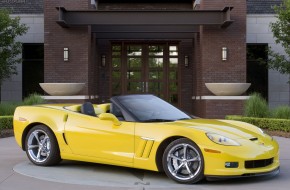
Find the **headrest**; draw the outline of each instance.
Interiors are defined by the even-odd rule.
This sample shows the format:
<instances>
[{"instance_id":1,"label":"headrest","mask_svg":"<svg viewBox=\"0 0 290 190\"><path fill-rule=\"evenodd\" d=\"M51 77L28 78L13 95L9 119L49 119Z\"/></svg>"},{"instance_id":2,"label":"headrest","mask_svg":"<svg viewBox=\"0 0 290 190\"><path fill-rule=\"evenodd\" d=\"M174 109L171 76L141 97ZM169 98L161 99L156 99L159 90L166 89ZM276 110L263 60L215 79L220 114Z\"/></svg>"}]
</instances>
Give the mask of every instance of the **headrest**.
<instances>
[{"instance_id":1,"label":"headrest","mask_svg":"<svg viewBox=\"0 0 290 190\"><path fill-rule=\"evenodd\" d=\"M90 102L86 102L82 104L81 109L81 113L86 114L84 115L96 116L93 104Z\"/></svg>"}]
</instances>

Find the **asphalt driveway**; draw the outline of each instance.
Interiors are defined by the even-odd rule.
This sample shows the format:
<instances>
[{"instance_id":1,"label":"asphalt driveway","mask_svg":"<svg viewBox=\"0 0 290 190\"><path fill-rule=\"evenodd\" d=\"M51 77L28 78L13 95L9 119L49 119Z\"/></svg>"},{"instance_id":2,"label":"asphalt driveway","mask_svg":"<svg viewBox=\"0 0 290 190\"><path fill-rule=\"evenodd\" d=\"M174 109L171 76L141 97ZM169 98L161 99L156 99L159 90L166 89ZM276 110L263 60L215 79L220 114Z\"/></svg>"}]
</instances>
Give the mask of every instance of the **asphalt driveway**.
<instances>
[{"instance_id":1,"label":"asphalt driveway","mask_svg":"<svg viewBox=\"0 0 290 190\"><path fill-rule=\"evenodd\" d=\"M30 190L34 189L49 190L51 189L56 190L62 189L79 190L107 190L116 189L121 190L125 189L134 190L155 190L160 189L165 190L173 189L184 190L188 189L203 190L246 190L285 190L290 188L290 139L275 137L278 141L280 145L281 172L278 176L272 177L247 178L218 181L205 181L196 185L180 185L168 179L165 174L147 171L95 164L90 164L78 162L70 162L66 161L55 167L37 167L31 164L25 154L17 145L13 137L0 139L0 190Z\"/></svg>"}]
</instances>

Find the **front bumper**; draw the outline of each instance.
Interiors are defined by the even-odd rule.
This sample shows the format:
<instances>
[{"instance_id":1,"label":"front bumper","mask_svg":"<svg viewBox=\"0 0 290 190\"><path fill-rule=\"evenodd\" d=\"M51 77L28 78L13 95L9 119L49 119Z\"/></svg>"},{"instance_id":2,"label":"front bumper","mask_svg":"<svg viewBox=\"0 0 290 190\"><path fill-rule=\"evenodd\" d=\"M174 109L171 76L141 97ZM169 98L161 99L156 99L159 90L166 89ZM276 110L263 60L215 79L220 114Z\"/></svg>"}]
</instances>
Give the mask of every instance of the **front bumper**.
<instances>
[{"instance_id":1,"label":"front bumper","mask_svg":"<svg viewBox=\"0 0 290 190\"><path fill-rule=\"evenodd\" d=\"M223 176L217 175L219 176L212 175L208 175L204 176L209 180L223 179L227 179L240 178L253 177L270 176L275 176L279 174L280 172L280 167L277 167L277 168L273 170L268 172L254 173L246 173L241 175L227 176Z\"/></svg>"},{"instance_id":2,"label":"front bumper","mask_svg":"<svg viewBox=\"0 0 290 190\"><path fill-rule=\"evenodd\" d=\"M243 142L244 146L226 146L206 147L202 147L203 155L204 155L205 167L204 172L205 176L218 176L222 178L230 176L231 177L255 176L260 175L266 175L270 173L279 171L280 162L279 161L279 144L274 140L272 140L264 144L256 143L252 143L248 141ZM205 151L204 152L205 148L210 148L216 150L220 150L219 154ZM227 167L227 163L237 163L232 167Z\"/></svg>"}]
</instances>

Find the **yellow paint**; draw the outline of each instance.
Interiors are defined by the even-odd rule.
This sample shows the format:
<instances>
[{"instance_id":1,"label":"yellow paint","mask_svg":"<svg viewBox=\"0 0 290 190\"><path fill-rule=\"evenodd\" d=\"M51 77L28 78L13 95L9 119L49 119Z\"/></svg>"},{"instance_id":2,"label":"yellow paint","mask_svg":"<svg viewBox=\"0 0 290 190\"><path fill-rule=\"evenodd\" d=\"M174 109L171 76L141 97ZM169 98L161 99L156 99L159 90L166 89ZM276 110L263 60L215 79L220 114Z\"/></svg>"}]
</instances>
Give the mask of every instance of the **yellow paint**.
<instances>
[{"instance_id":1,"label":"yellow paint","mask_svg":"<svg viewBox=\"0 0 290 190\"><path fill-rule=\"evenodd\" d=\"M140 145L139 143L138 148L136 152L136 157L142 157L145 147L147 143L147 141L143 139L140 141Z\"/></svg>"},{"instance_id":2,"label":"yellow paint","mask_svg":"<svg viewBox=\"0 0 290 190\"><path fill-rule=\"evenodd\" d=\"M79 112L79 105L64 105L57 105L33 106L19 107L16 109L13 122L16 141L21 148L23 135L26 128L37 123L45 125L53 131L59 144L62 159L83 161L115 165L138 168L157 171L156 158L157 151L161 143L170 137L181 138L187 138L197 144L201 151L204 158L204 171L205 175L218 175L222 176L247 174L271 171L279 167L279 147L277 142L271 137L261 132L261 130L255 126L243 122L219 120L197 119L163 123L137 123L120 121L120 125L115 125L117 124L111 116L107 114L103 115L102 120L100 118L84 115ZM242 146L227 146L219 145L213 142L206 136L206 132L216 133L232 139L238 142ZM274 157L274 163L269 166L261 168L249 169L244 169L244 161L249 160L268 159ZM103 104L94 106L104 113L108 111L110 104ZM225 162L239 162L239 168L225 168ZM258 141L251 141L250 138L258 138ZM65 142L63 135L65 135L67 144Z\"/></svg>"}]
</instances>

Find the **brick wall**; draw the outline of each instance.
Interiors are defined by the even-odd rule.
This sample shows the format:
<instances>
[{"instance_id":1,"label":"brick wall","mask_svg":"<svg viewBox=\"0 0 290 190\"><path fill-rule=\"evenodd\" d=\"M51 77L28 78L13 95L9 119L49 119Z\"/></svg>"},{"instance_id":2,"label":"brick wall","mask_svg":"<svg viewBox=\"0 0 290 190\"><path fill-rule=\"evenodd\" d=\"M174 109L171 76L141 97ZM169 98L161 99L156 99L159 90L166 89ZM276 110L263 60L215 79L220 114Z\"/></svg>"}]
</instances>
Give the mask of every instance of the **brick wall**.
<instances>
[{"instance_id":1,"label":"brick wall","mask_svg":"<svg viewBox=\"0 0 290 190\"><path fill-rule=\"evenodd\" d=\"M245 100L194 100L193 105L194 115L200 117L214 119L224 119L226 115L242 115L243 113L244 108Z\"/></svg>"},{"instance_id":2,"label":"brick wall","mask_svg":"<svg viewBox=\"0 0 290 190\"><path fill-rule=\"evenodd\" d=\"M195 54L195 76L194 81L196 81L194 95L201 96L212 95L205 86L205 82L246 82L246 0L202 0L200 6L200 10L221 9L227 6L235 7L234 8L231 13L231 19L235 21L229 27L222 29L218 26L202 26L200 29L200 40L195 40L195 51L201 54ZM193 113L199 117L214 118L224 118L225 115L230 114L242 114L244 101L238 100L193 100ZM226 61L222 61L222 47L227 47L228 51L228 58Z\"/></svg>"},{"instance_id":3,"label":"brick wall","mask_svg":"<svg viewBox=\"0 0 290 190\"><path fill-rule=\"evenodd\" d=\"M193 90L193 76L192 72L194 67L193 56L190 55L192 55L194 51L193 46L193 42L192 38L187 40L182 40L179 45L180 49L180 57L179 61L180 67L179 79L180 93L180 104L179 104L181 109L187 112L192 112L192 104L190 103L192 98ZM189 61L188 66L187 68L185 65L185 56L188 56Z\"/></svg>"},{"instance_id":4,"label":"brick wall","mask_svg":"<svg viewBox=\"0 0 290 190\"><path fill-rule=\"evenodd\" d=\"M201 65L202 63L201 70L202 74L199 80L202 85L198 91L203 95L209 95L211 94L205 87L204 83L209 82L246 82L246 0L203 0L201 3L201 9L221 9L226 6L230 6L234 7L231 13L231 18L235 22L227 28L221 29L217 26L207 26L201 27ZM222 47L227 47L228 51L228 61L222 61Z\"/></svg>"},{"instance_id":5,"label":"brick wall","mask_svg":"<svg viewBox=\"0 0 290 190\"><path fill-rule=\"evenodd\" d=\"M182 65L181 70L181 79L180 83L181 89L180 93L182 98L181 103L181 107L187 111L194 111L195 114L201 117L214 118L223 118L225 114L240 114L242 110L242 101L224 100L220 101L210 100L194 101L192 105L191 95L195 95L199 96L210 95L204 84L206 82L246 82L246 1L242 0L202 0L200 9L221 9L227 6L233 6L231 17L235 22L227 28L222 29L218 26L209 26L201 27L200 32L193 40L187 40L181 43L182 53L180 60ZM91 37L90 27L74 28L65 29L59 26L56 22L58 18L58 12L54 7L62 6L69 10L86 10L90 8L90 1L84 0L69 1L67 0L45 0L44 8L45 20L45 82L86 82L87 86L83 93L85 95L100 94L100 101L106 101L109 97L109 66L101 68L99 63L100 55L106 54L108 59L109 42L105 40L96 40L97 36ZM222 61L221 57L222 47L228 47L228 61ZM69 47L69 62L63 62L63 47ZM189 56L189 67L185 68L183 64L185 55L191 54L194 56Z\"/></svg>"},{"instance_id":6,"label":"brick wall","mask_svg":"<svg viewBox=\"0 0 290 190\"><path fill-rule=\"evenodd\" d=\"M89 81L88 70L90 66L89 63L89 55L91 43L91 35L90 31L88 27L76 28L63 28L56 23L58 16L58 12L55 7L62 6L69 10L87 10L89 5L88 0L73 0L75 1L67 0L44 0L44 16L45 14L44 25L45 41L44 48L45 52L44 59L44 64L45 68L44 79L45 82L85 82L87 85L82 94L87 95L88 93L88 85ZM69 48L69 61L64 62L63 57L63 48L65 47Z\"/></svg>"},{"instance_id":7,"label":"brick wall","mask_svg":"<svg viewBox=\"0 0 290 190\"><path fill-rule=\"evenodd\" d=\"M97 84L98 90L97 90L99 97L98 101L99 103L108 102L108 101L110 98L110 85L111 87L110 80L110 65L111 59L110 61L111 48L110 41L102 39L98 39L97 42L98 49L97 52L97 57L99 57L99 59L97 61L97 72L98 74L96 76L97 80ZM101 66L101 56L104 55L106 56L106 63L105 67Z\"/></svg>"}]
</instances>

